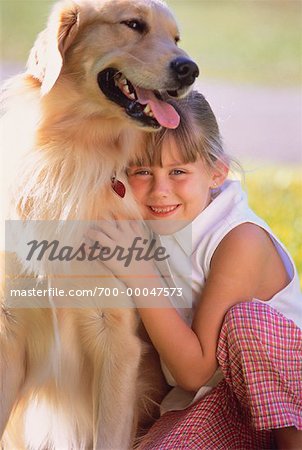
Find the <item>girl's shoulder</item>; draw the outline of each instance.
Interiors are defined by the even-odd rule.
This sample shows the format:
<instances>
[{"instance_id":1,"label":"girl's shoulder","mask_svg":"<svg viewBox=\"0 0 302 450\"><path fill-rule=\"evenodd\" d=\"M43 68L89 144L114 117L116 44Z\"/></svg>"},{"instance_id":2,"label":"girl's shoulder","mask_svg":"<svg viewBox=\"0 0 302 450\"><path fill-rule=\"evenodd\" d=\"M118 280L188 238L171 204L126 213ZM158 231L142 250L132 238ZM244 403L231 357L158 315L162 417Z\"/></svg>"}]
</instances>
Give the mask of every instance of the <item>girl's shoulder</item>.
<instances>
[{"instance_id":1,"label":"girl's shoulder","mask_svg":"<svg viewBox=\"0 0 302 450\"><path fill-rule=\"evenodd\" d=\"M256 298L264 300L268 300L287 285L289 281L288 275L281 258L273 242L269 233L263 228L255 223L245 222L233 228L226 234L217 247L212 257L210 273L227 279L240 280L242 295L246 295L248 299Z\"/></svg>"}]
</instances>

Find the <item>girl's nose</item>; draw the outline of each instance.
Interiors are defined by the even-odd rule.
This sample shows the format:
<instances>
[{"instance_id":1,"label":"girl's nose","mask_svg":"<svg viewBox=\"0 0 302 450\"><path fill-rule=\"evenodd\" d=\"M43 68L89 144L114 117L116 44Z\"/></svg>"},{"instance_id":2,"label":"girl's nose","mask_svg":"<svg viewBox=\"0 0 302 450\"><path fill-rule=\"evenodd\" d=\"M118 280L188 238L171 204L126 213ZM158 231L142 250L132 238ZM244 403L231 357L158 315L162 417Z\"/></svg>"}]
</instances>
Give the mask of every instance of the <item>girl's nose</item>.
<instances>
[{"instance_id":1,"label":"girl's nose","mask_svg":"<svg viewBox=\"0 0 302 450\"><path fill-rule=\"evenodd\" d=\"M161 177L158 177L154 176L153 181L151 188L151 190L152 194L157 196L160 197L164 197L169 195L171 191L171 188L169 180L165 177L159 176Z\"/></svg>"}]
</instances>

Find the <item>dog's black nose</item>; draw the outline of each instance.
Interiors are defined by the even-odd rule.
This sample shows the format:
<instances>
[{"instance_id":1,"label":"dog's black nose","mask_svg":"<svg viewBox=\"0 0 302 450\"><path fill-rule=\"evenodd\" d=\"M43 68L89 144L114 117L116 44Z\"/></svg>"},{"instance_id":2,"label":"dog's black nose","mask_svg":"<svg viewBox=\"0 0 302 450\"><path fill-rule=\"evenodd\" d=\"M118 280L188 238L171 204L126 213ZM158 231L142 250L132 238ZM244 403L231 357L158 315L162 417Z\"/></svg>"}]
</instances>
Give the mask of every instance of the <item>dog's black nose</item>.
<instances>
[{"instance_id":1,"label":"dog's black nose","mask_svg":"<svg viewBox=\"0 0 302 450\"><path fill-rule=\"evenodd\" d=\"M181 87L186 86L192 85L199 74L199 69L195 62L187 58L183 57L178 57L171 62L170 66L175 74L177 79L181 83Z\"/></svg>"}]
</instances>

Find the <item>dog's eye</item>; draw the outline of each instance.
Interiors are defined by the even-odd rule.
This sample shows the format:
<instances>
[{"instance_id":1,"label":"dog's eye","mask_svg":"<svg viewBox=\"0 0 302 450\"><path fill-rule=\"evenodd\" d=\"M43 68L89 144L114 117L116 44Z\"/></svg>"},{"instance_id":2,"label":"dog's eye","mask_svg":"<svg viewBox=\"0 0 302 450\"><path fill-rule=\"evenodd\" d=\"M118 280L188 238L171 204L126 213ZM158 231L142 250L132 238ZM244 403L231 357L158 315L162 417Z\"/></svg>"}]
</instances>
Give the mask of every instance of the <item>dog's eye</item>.
<instances>
[{"instance_id":1,"label":"dog's eye","mask_svg":"<svg viewBox=\"0 0 302 450\"><path fill-rule=\"evenodd\" d=\"M126 20L121 22L121 23L134 30L140 32L138 33L142 33L147 30L145 29L147 28L146 23L140 20L136 19L131 19L133 20Z\"/></svg>"},{"instance_id":2,"label":"dog's eye","mask_svg":"<svg viewBox=\"0 0 302 450\"><path fill-rule=\"evenodd\" d=\"M176 46L180 40L180 37L178 36L176 36L174 40L175 40Z\"/></svg>"}]
</instances>

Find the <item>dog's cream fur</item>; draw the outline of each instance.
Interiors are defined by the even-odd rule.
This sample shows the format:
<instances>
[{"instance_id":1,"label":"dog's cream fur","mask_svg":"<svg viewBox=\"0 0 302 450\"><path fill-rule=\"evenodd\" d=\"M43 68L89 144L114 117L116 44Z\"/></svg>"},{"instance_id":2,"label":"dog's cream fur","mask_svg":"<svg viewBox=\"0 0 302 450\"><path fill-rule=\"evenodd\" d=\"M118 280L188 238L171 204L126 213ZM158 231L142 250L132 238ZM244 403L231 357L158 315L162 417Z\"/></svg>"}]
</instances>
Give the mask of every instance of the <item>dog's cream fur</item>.
<instances>
[{"instance_id":1,"label":"dog's cream fur","mask_svg":"<svg viewBox=\"0 0 302 450\"><path fill-rule=\"evenodd\" d=\"M125 199L119 198L111 188L111 177L115 172L121 179L129 156L143 148L144 133L123 110L104 96L96 83L97 73L110 66L117 67L135 85L154 90L166 90L170 82L169 63L174 57L186 55L176 45L174 40L178 32L172 15L160 0L67 0L56 4L47 27L39 36L29 58L27 72L10 81L4 93L4 101L7 111L3 121L3 138L6 142L6 152L17 154L12 167L19 158L18 147L25 155L22 161L21 170L13 180L14 191L10 205L10 217L27 220L97 220L115 217L131 219L139 217L137 208L128 188ZM0 436L4 431L2 443L5 449L54 449L75 450L92 448L125 449L130 447L135 429L135 418L138 400L146 394L146 385L137 381L142 351L142 345L136 334L137 320L133 309L69 308L54 309L50 299L49 308L8 308L3 299L0 325ZM136 17L144 19L148 25L148 33L144 38L120 22ZM20 264L13 253L6 256L8 266Z\"/></svg>"}]
</instances>

